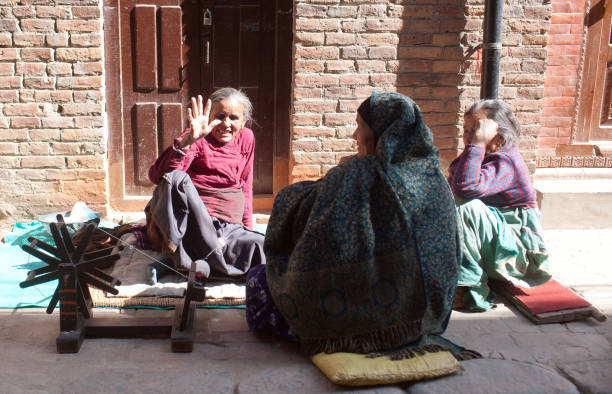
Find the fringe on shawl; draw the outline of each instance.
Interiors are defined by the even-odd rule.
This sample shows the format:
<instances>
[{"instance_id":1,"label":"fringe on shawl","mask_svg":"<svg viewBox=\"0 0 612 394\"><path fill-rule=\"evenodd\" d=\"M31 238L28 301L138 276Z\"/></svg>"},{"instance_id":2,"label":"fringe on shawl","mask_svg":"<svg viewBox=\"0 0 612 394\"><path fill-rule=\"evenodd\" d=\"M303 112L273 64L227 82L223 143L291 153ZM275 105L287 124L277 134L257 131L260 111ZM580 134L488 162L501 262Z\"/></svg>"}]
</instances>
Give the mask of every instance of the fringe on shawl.
<instances>
[{"instance_id":1,"label":"fringe on shawl","mask_svg":"<svg viewBox=\"0 0 612 394\"><path fill-rule=\"evenodd\" d=\"M355 353L366 354L374 352L380 352L386 349L392 349L402 345L416 341L422 335L421 320L397 326L393 326L382 330L360 335L350 336L344 336L332 338L322 338L310 339L300 338L302 349L310 356L323 352L328 353L346 352Z\"/></svg>"},{"instance_id":2,"label":"fringe on shawl","mask_svg":"<svg viewBox=\"0 0 612 394\"><path fill-rule=\"evenodd\" d=\"M431 353L443 351L449 351L459 361L481 358L481 354L473 350L466 349L453 344L447 340L443 343L449 343L449 346L436 343L427 343L414 346L408 344L413 343L418 343L422 334L421 321L416 321L400 326L394 326L384 330L355 336L345 336L333 338L315 339L300 339L301 346L308 356L312 356L318 353L333 353L344 352L364 354L369 358L385 356L395 361L405 359L409 359L427 352Z\"/></svg>"},{"instance_id":3,"label":"fringe on shawl","mask_svg":"<svg viewBox=\"0 0 612 394\"><path fill-rule=\"evenodd\" d=\"M397 350L393 350L382 352L367 353L366 358L373 358L385 356L394 361L406 359L410 359L418 355L423 355L426 353L434 353L442 351L449 351L458 361L473 359L482 357L481 354L475 351L466 349L459 350L439 344L425 344L413 347L408 347Z\"/></svg>"}]
</instances>

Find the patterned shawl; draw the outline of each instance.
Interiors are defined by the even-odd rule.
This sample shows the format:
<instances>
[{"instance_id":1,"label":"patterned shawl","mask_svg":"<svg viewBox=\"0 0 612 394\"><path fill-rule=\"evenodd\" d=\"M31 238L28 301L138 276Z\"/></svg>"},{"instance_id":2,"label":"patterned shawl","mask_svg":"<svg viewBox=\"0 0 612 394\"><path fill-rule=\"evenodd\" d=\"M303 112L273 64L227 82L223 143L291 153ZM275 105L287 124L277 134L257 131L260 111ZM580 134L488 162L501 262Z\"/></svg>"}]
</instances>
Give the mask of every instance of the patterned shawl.
<instances>
[{"instance_id":1,"label":"patterned shawl","mask_svg":"<svg viewBox=\"0 0 612 394\"><path fill-rule=\"evenodd\" d=\"M384 351L423 341L423 334L438 334L444 331L450 315L460 263L460 250L456 211L451 191L439 168L439 153L417 105L410 99L398 93L374 93L371 97L371 126L377 138L375 154L360 158L356 157L332 169L319 181L297 183L284 188L276 197L266 234L264 248L267 258L267 279L274 302L297 334L307 353L346 351L364 353Z\"/></svg>"}]
</instances>

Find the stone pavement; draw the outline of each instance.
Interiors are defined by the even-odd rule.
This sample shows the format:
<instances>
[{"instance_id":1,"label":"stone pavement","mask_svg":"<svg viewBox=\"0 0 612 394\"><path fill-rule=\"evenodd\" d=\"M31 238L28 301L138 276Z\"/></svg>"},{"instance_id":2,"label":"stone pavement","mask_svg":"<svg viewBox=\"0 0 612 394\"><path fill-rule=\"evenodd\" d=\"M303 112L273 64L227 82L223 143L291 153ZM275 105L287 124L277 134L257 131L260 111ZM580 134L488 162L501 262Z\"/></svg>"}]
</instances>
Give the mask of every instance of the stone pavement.
<instances>
[{"instance_id":1,"label":"stone pavement","mask_svg":"<svg viewBox=\"0 0 612 394\"><path fill-rule=\"evenodd\" d=\"M603 324L590 320L581 322L535 326L511 307L501 304L497 309L484 313L468 313L454 312L445 336L459 344L481 352L484 358L462 362L463 371L451 376L420 383L352 389L332 385L294 345L254 335L248 331L242 310L197 310L197 340L193 354L171 354L169 339L86 339L78 354L55 354L55 338L58 332L58 313L49 316L39 309L0 310L0 393L59 393L90 392L94 393L187 392L210 393L307 393L348 391L430 393L544 393L552 392L573 393L612 393L612 230L548 230L545 235L553 257L554 274L559 281L581 293L609 317ZM138 316L164 316L171 312L144 310L133 311L96 310L95 316L113 316L128 319Z\"/></svg>"}]
</instances>

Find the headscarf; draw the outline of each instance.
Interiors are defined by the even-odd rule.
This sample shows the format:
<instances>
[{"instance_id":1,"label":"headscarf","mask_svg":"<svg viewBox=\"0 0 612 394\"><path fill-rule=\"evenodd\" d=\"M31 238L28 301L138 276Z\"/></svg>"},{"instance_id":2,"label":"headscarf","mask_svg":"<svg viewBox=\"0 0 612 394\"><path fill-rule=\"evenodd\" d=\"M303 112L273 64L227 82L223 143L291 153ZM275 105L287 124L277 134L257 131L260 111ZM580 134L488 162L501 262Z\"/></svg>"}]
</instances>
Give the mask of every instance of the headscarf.
<instances>
[{"instance_id":1,"label":"headscarf","mask_svg":"<svg viewBox=\"0 0 612 394\"><path fill-rule=\"evenodd\" d=\"M455 293L461 253L455 207L451 191L439 168L439 155L430 131L423 121L419 108L410 98L397 93L373 93L369 101L371 128L379 137L375 147L375 154L352 159L332 169L319 181L297 183L284 188L276 197L267 229L264 247L267 259L267 281L274 301L308 353L347 351L361 353L377 352L421 342L424 335L443 333L448 321Z\"/></svg>"}]
</instances>

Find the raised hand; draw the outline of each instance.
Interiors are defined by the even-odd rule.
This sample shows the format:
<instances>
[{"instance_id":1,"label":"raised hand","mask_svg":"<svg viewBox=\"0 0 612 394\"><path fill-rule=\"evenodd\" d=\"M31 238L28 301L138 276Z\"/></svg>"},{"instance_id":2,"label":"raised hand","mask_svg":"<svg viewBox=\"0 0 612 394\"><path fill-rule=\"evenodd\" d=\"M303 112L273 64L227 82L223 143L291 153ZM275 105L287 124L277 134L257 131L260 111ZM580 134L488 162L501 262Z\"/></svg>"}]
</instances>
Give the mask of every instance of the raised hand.
<instances>
[{"instance_id":1,"label":"raised hand","mask_svg":"<svg viewBox=\"0 0 612 394\"><path fill-rule=\"evenodd\" d=\"M477 120L470 125L473 127L467 128L464 132L463 139L465 144L470 144L479 145L484 147L497 135L498 125L493 119L482 118Z\"/></svg>"},{"instance_id":2,"label":"raised hand","mask_svg":"<svg viewBox=\"0 0 612 394\"><path fill-rule=\"evenodd\" d=\"M197 98L192 96L191 101L192 105L187 111L190 127L190 132L184 136L181 142L181 148L186 148L199 139L207 136L221 121L216 119L209 123L212 104L210 99L207 100L205 108L203 105L203 99L201 95L198 95Z\"/></svg>"}]
</instances>

